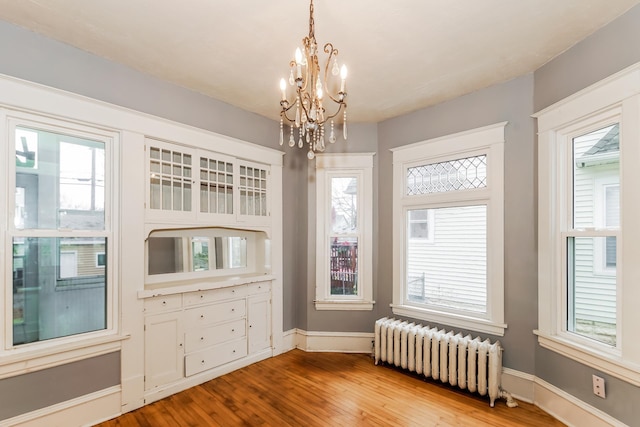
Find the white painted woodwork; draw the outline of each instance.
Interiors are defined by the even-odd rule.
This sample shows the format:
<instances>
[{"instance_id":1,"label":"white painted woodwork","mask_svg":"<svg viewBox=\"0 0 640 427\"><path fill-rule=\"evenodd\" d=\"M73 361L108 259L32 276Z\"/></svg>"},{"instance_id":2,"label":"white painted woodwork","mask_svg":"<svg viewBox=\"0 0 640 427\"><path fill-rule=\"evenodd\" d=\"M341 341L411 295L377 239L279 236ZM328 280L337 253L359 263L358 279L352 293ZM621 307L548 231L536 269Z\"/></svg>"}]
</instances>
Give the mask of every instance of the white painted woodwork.
<instances>
[{"instance_id":1,"label":"white painted woodwork","mask_svg":"<svg viewBox=\"0 0 640 427\"><path fill-rule=\"evenodd\" d=\"M183 341L182 318L180 312L172 312L147 316L145 320L145 389L151 389L160 385L175 381L183 376Z\"/></svg>"},{"instance_id":2,"label":"white painted woodwork","mask_svg":"<svg viewBox=\"0 0 640 427\"><path fill-rule=\"evenodd\" d=\"M269 321L271 317L271 297L270 293L267 292L249 297L247 301L248 311L247 323L248 327L248 348L250 353L252 353L269 348L271 344L271 330Z\"/></svg>"}]
</instances>

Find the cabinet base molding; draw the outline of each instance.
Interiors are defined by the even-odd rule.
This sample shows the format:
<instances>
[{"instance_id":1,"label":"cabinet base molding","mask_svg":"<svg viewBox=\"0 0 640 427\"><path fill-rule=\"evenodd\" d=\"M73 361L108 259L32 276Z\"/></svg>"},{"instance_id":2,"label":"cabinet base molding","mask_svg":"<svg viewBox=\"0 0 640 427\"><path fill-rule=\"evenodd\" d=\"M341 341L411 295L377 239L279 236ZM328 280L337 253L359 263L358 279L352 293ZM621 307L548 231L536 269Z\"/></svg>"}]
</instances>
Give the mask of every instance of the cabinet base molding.
<instances>
[{"instance_id":1,"label":"cabinet base molding","mask_svg":"<svg viewBox=\"0 0 640 427\"><path fill-rule=\"evenodd\" d=\"M170 384L149 390L145 394L144 403L148 404L164 398L179 392L198 385L246 366L264 360L273 356L273 349L267 349L260 352L244 357L240 359L195 375L189 376Z\"/></svg>"}]
</instances>

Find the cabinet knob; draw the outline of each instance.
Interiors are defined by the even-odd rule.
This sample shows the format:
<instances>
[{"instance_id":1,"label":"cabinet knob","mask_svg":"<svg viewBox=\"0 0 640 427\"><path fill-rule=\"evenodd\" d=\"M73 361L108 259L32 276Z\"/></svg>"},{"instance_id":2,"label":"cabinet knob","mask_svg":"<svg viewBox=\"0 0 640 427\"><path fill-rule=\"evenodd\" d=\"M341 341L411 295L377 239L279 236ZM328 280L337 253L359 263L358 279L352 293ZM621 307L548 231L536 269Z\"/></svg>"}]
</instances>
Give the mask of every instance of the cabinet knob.
<instances>
[{"instance_id":1,"label":"cabinet knob","mask_svg":"<svg viewBox=\"0 0 640 427\"><path fill-rule=\"evenodd\" d=\"M236 352L236 350L234 350L231 352L235 354Z\"/></svg>"},{"instance_id":2,"label":"cabinet knob","mask_svg":"<svg viewBox=\"0 0 640 427\"><path fill-rule=\"evenodd\" d=\"M204 314L201 314L200 318L203 319L204 319Z\"/></svg>"},{"instance_id":3,"label":"cabinet knob","mask_svg":"<svg viewBox=\"0 0 640 427\"><path fill-rule=\"evenodd\" d=\"M167 305L167 302L166 301L162 301L162 305L165 306Z\"/></svg>"},{"instance_id":4,"label":"cabinet knob","mask_svg":"<svg viewBox=\"0 0 640 427\"><path fill-rule=\"evenodd\" d=\"M202 360L201 363L201 365L204 365L205 364L205 360Z\"/></svg>"},{"instance_id":5,"label":"cabinet knob","mask_svg":"<svg viewBox=\"0 0 640 427\"><path fill-rule=\"evenodd\" d=\"M200 298L203 299L204 297L204 295L200 295Z\"/></svg>"},{"instance_id":6,"label":"cabinet knob","mask_svg":"<svg viewBox=\"0 0 640 427\"><path fill-rule=\"evenodd\" d=\"M235 310L235 308L232 308L231 311L234 312Z\"/></svg>"},{"instance_id":7,"label":"cabinet knob","mask_svg":"<svg viewBox=\"0 0 640 427\"><path fill-rule=\"evenodd\" d=\"M231 332L235 332L235 330L236 329L232 328Z\"/></svg>"},{"instance_id":8,"label":"cabinet knob","mask_svg":"<svg viewBox=\"0 0 640 427\"><path fill-rule=\"evenodd\" d=\"M203 341L204 341L204 337L201 337L200 340Z\"/></svg>"}]
</instances>

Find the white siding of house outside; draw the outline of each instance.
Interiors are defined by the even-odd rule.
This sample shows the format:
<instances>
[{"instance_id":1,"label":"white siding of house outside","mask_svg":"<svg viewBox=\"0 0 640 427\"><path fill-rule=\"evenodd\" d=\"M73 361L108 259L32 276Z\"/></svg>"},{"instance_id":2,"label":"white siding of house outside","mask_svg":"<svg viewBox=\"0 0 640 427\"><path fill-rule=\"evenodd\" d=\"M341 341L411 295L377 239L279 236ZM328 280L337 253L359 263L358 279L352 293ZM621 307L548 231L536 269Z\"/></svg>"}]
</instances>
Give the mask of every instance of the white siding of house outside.
<instances>
[{"instance_id":1,"label":"white siding of house outside","mask_svg":"<svg viewBox=\"0 0 640 427\"><path fill-rule=\"evenodd\" d=\"M440 301L456 304L461 302L460 308L480 312L486 312L487 297L486 292L487 283L486 210L482 211L477 207L457 207L444 209L435 209L434 220L434 236L433 241L418 238L408 239L407 271L409 300L420 301L423 295L427 304L436 304ZM425 288L421 287L424 278Z\"/></svg>"},{"instance_id":2,"label":"white siding of house outside","mask_svg":"<svg viewBox=\"0 0 640 427\"><path fill-rule=\"evenodd\" d=\"M575 256L575 279L580 285L575 294L575 315L578 320L616 324L616 276L614 272L607 274L597 270L598 263L604 265L605 260L597 260L597 257L603 257L604 252L596 250L593 238L576 239ZM617 165L589 165L575 169L574 182L574 208L575 228L603 227L605 223L596 223L599 215L598 208L604 212L603 206L597 206L604 201L604 196L601 203L597 203L597 192L602 190L601 182L619 182ZM594 139L581 141L580 146L576 146L576 159L593 146L602 135L594 134Z\"/></svg>"}]
</instances>

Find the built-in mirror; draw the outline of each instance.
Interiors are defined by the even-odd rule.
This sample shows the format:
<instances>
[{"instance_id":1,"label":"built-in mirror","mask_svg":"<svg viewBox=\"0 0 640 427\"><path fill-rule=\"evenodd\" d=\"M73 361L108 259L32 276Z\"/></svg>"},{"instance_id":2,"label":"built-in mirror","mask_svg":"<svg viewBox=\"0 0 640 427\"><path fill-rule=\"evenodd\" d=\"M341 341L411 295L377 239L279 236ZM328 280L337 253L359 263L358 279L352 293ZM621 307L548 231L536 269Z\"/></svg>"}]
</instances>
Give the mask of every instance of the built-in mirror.
<instances>
[{"instance_id":1,"label":"built-in mirror","mask_svg":"<svg viewBox=\"0 0 640 427\"><path fill-rule=\"evenodd\" d=\"M166 230L152 232L147 240L147 276L153 276L183 273L189 273L208 274L214 276L242 273L263 272L267 270L266 266L259 267L265 258L265 252L268 245L268 241L262 232L216 228L203 229L177 230L172 231Z\"/></svg>"}]
</instances>

